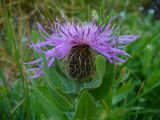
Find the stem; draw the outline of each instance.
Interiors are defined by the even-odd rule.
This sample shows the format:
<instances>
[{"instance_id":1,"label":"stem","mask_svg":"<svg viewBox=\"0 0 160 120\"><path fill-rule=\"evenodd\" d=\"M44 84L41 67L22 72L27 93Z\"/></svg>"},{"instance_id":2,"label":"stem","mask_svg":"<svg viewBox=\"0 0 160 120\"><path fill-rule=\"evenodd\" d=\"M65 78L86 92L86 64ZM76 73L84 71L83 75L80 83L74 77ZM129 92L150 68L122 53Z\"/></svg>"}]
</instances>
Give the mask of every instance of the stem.
<instances>
[{"instance_id":1,"label":"stem","mask_svg":"<svg viewBox=\"0 0 160 120\"><path fill-rule=\"evenodd\" d=\"M11 22L9 21L9 17L7 8L5 2L5 0L2 0L2 4L4 11L5 20L6 30L9 36L9 39L12 45L13 45L13 49L15 54L14 53L16 63L18 67L20 74L20 76L22 84L23 89L24 97L28 97L28 88L27 81L25 81L22 70L22 65L21 67L20 60L19 51L17 49L15 39L13 33ZM28 109L29 99L27 99L25 103L26 113L28 113Z\"/></svg>"}]
</instances>

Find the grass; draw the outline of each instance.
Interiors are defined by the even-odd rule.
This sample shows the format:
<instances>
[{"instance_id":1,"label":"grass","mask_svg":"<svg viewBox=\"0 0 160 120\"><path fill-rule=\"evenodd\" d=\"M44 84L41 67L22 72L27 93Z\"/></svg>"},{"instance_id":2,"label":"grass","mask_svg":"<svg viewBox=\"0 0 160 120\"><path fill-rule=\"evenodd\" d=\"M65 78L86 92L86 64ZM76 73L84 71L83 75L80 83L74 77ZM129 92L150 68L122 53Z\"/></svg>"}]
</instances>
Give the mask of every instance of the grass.
<instances>
[{"instance_id":1,"label":"grass","mask_svg":"<svg viewBox=\"0 0 160 120\"><path fill-rule=\"evenodd\" d=\"M91 19L91 15L98 19L98 22L105 23L109 19L105 16L118 16L117 24L118 22L120 25L120 29L118 34L139 34L140 36L138 40L127 46L126 50L133 56L128 59L128 61L121 65L115 66L115 74L112 86L106 98L101 100L102 105L97 111L100 120L159 120L160 118L160 99L159 95L160 89L160 60L159 62L160 54L159 48L160 44L160 34L159 30L160 26L160 21L154 20L152 14L144 15L139 9L139 4L145 4L148 2L135 0L133 5L133 1L129 0L127 2L124 0L117 1L107 0L109 1L102 0L98 1L94 0L78 0L80 1L72 0L47 0L43 1L37 0L23 0L7 1L1 0L3 1L0 7L0 24L1 28L0 39L0 119L8 120L9 119L26 119L32 120L36 119L40 120L51 119L62 119L73 118L74 110L77 106L75 118L81 115L82 110L81 105L89 109L89 103L94 106L94 101L92 97L89 93L85 92L82 95L79 100L76 93L81 94L82 90L91 88L97 84L93 82L85 86L81 85L77 86L74 82L67 82L66 76L62 71L60 67L61 64L57 62L57 68L50 70L46 66L44 70L47 75L43 78L35 79L31 81L25 71L29 67L21 64L32 59L38 55L28 48L28 46L32 40L35 41L39 37L38 30L35 23L38 21L48 26L48 19L54 20L58 17L62 16L66 19L70 20L72 19L76 20L87 21ZM84 102L85 100L88 106L85 106ZM100 73L105 72L100 69ZM93 96L97 94L95 91ZM65 87L63 83L63 82L65 82Z\"/></svg>"}]
</instances>

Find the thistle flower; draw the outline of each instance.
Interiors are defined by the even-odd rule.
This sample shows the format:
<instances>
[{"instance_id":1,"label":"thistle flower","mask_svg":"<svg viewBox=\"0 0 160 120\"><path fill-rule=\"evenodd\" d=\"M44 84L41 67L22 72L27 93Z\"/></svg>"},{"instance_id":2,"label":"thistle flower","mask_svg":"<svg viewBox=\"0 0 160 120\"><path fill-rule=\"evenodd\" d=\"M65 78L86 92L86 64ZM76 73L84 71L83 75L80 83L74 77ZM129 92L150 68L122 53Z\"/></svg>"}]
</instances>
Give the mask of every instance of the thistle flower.
<instances>
[{"instance_id":1,"label":"thistle flower","mask_svg":"<svg viewBox=\"0 0 160 120\"><path fill-rule=\"evenodd\" d=\"M67 70L70 77L77 79L84 79L91 75L93 72L95 67L94 63L95 59L95 51L100 54L101 54L106 57L106 58L109 62L113 64L116 62L122 62L122 63L126 61L129 54L128 54L122 49L126 46L125 45L137 39L139 37L136 35L131 35L117 36L112 34L118 29L114 27L116 26L115 25L111 26L111 24L113 19L112 17L109 21L107 26L101 26L97 25L93 22L85 23L81 24L75 23L69 23L67 22L63 24L58 23L58 22L53 25L51 25L51 32L53 32L49 35L43 27L39 24L38 25L44 39L44 41L36 43L36 44L32 43L31 47L32 47L39 53L43 53L45 56L48 63L48 67L51 67L53 65L55 58L59 60L65 58L67 63ZM42 69L43 69L42 57L34 61L26 63L29 64L35 64L39 63L39 67L30 69L29 71L31 71L35 72L35 75L30 78L35 78L40 76L44 74ZM52 47L52 49L47 49L47 45ZM120 55L122 55L124 59L120 58L119 54ZM118 47L117 49L117 45L118 43ZM46 51L42 50L46 49Z\"/></svg>"}]
</instances>

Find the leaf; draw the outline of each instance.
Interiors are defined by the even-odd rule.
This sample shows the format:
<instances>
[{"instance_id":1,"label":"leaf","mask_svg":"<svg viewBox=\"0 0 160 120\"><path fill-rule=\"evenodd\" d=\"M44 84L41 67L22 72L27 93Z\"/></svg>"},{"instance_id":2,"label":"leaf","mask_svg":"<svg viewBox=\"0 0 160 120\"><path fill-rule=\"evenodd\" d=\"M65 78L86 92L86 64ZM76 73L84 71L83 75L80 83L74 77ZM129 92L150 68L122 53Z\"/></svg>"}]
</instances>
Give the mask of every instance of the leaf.
<instances>
[{"instance_id":1,"label":"leaf","mask_svg":"<svg viewBox=\"0 0 160 120\"><path fill-rule=\"evenodd\" d=\"M106 64L106 60L103 56L99 55L96 57L96 70L98 73L99 78L101 78L101 80L104 75L106 70L105 66Z\"/></svg>"},{"instance_id":2,"label":"leaf","mask_svg":"<svg viewBox=\"0 0 160 120\"><path fill-rule=\"evenodd\" d=\"M120 88L114 93L113 92L113 97L112 104L115 105L122 100L128 95L131 90L133 86L132 86L131 82L129 82Z\"/></svg>"},{"instance_id":3,"label":"leaf","mask_svg":"<svg viewBox=\"0 0 160 120\"><path fill-rule=\"evenodd\" d=\"M93 91L92 90L99 87L102 83L103 77L105 73L106 69L105 71L106 60L102 55L98 55L96 58L96 70L98 74L98 76L95 76L92 80L92 81L81 84L79 84L80 87L78 93L82 92L85 88L86 89Z\"/></svg>"},{"instance_id":4,"label":"leaf","mask_svg":"<svg viewBox=\"0 0 160 120\"><path fill-rule=\"evenodd\" d=\"M59 64L61 64L56 58L55 63L54 70L58 75L60 79L62 84L61 85L61 89L66 93L76 93L77 90L75 81L73 80L68 79L67 75L65 73L62 69L61 65Z\"/></svg>"},{"instance_id":5,"label":"leaf","mask_svg":"<svg viewBox=\"0 0 160 120\"><path fill-rule=\"evenodd\" d=\"M45 78L45 82L46 80L48 84L52 89L52 87L57 88L63 90L64 93L76 93L76 90L75 81L67 79L67 78L63 72L61 70L58 62L56 59L55 62L54 67L50 68L48 68L47 62L44 55L42 55L44 65L43 70L45 74L44 76Z\"/></svg>"},{"instance_id":6,"label":"leaf","mask_svg":"<svg viewBox=\"0 0 160 120\"><path fill-rule=\"evenodd\" d=\"M101 100L102 105L104 108L105 109L108 111L111 109L112 105L112 91L111 89L105 98Z\"/></svg>"},{"instance_id":7,"label":"leaf","mask_svg":"<svg viewBox=\"0 0 160 120\"><path fill-rule=\"evenodd\" d=\"M83 91L80 97L78 105L75 113L74 120L96 120L96 116L97 110L96 104L94 99L87 91Z\"/></svg>"},{"instance_id":8,"label":"leaf","mask_svg":"<svg viewBox=\"0 0 160 120\"><path fill-rule=\"evenodd\" d=\"M40 120L48 120L42 113L40 116Z\"/></svg>"},{"instance_id":9,"label":"leaf","mask_svg":"<svg viewBox=\"0 0 160 120\"><path fill-rule=\"evenodd\" d=\"M47 86L43 85L44 86L36 86L38 87L34 86L33 89L33 93L31 95L32 103L34 103L33 107L34 106L40 105L38 107L42 109L40 111L44 113L48 118L52 116L55 118L60 118L58 119L62 118L66 111L67 111L72 108L72 106L68 106L68 105L61 96L60 98L61 95L56 95L58 94L54 92L56 91L53 91L49 88ZM37 108L32 108L35 109ZM37 111L36 109L35 111Z\"/></svg>"},{"instance_id":10,"label":"leaf","mask_svg":"<svg viewBox=\"0 0 160 120\"><path fill-rule=\"evenodd\" d=\"M99 75L99 79L100 78L102 82L100 86L101 87L99 87L95 89L90 91L96 100L97 99L104 99L106 97L112 86L112 82L114 78L114 65L109 63L108 61L107 63L105 59L102 55L97 61L96 68ZM105 61L105 65L104 63Z\"/></svg>"},{"instance_id":11,"label":"leaf","mask_svg":"<svg viewBox=\"0 0 160 120\"><path fill-rule=\"evenodd\" d=\"M53 115L54 116L56 117L62 114L61 113L62 111L58 107L56 103L58 101L54 100L56 99L52 97L50 92L49 92L47 87L44 87L42 86L38 88L34 87L33 92L33 94L34 92L33 97L37 97L33 100L36 101L37 101L37 102L41 107L45 113L45 115L49 117Z\"/></svg>"}]
</instances>

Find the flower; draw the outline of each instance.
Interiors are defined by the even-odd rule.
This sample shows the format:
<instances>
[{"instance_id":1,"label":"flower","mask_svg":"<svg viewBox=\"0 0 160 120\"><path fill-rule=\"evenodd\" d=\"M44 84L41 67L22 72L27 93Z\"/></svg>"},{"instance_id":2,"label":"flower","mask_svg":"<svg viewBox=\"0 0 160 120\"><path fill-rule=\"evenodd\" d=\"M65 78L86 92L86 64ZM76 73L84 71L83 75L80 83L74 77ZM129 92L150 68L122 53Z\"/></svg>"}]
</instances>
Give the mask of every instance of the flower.
<instances>
[{"instance_id":1,"label":"flower","mask_svg":"<svg viewBox=\"0 0 160 120\"><path fill-rule=\"evenodd\" d=\"M102 55L106 57L106 59L111 63L120 62L124 63L129 55L122 49L124 48L126 44L130 43L138 38L138 36L136 35L131 35L117 36L113 34L118 29L114 27L116 26L115 25L111 26L111 24L113 20L113 18L112 17L109 21L107 26L101 26L97 25L93 22L79 24L77 23L72 23L66 22L62 24L55 22L53 26L52 24L50 29L52 33L49 35L46 31L42 26L41 24L37 24L41 32L44 39L44 41L36 43L36 44L32 43L31 46L32 47L39 53L43 53L45 56L48 63L48 67L51 67L53 65L55 58L59 60L64 58L68 58L67 62L69 62L68 69L70 70L69 75L74 78L81 79L81 78L85 78L92 73L93 73L94 59L92 52L93 51L95 51ZM39 63L39 67L30 69L28 70L35 72L35 75L30 78L35 78L40 76L44 74L42 69L43 69L42 57L38 59L27 63L28 64L35 64ZM125 57L124 59L120 58L119 54ZM53 49L48 49L47 46L51 46L52 48ZM118 43L118 47L117 49L117 45ZM42 50L46 49L46 51Z\"/></svg>"}]
</instances>

